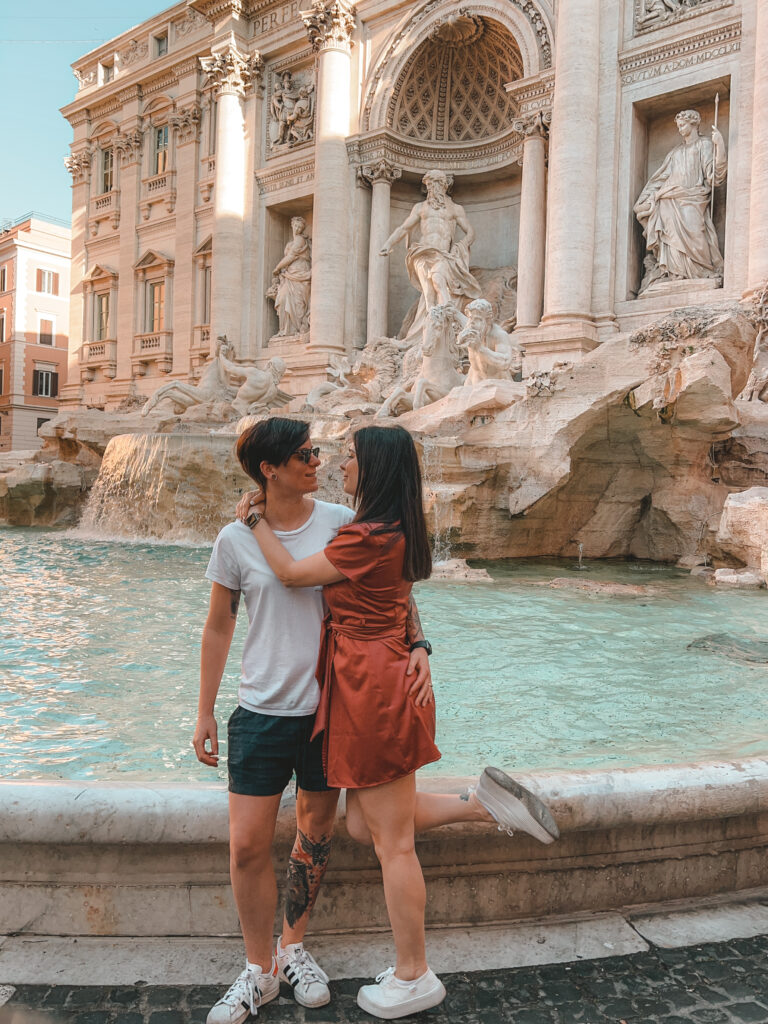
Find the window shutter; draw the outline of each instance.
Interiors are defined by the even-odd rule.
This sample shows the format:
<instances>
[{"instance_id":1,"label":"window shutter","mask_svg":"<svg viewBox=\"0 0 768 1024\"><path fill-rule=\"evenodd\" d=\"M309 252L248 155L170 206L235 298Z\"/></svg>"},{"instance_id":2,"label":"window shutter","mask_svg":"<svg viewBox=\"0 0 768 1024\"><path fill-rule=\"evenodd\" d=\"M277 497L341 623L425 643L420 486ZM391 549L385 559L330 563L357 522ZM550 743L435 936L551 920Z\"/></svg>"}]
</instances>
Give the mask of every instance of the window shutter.
<instances>
[{"instance_id":1,"label":"window shutter","mask_svg":"<svg viewBox=\"0 0 768 1024\"><path fill-rule=\"evenodd\" d=\"M39 370L33 370L33 384L32 391L33 395L39 395L40 393Z\"/></svg>"},{"instance_id":2,"label":"window shutter","mask_svg":"<svg viewBox=\"0 0 768 1024\"><path fill-rule=\"evenodd\" d=\"M54 272L52 276L53 276L53 281L52 294L59 296L59 273Z\"/></svg>"},{"instance_id":3,"label":"window shutter","mask_svg":"<svg viewBox=\"0 0 768 1024\"><path fill-rule=\"evenodd\" d=\"M51 376L51 395L50 397L54 398L58 396L58 387L59 375L57 372L53 372Z\"/></svg>"},{"instance_id":4,"label":"window shutter","mask_svg":"<svg viewBox=\"0 0 768 1024\"><path fill-rule=\"evenodd\" d=\"M43 272L41 269L37 269L36 274L36 289L37 293L42 292L43 286Z\"/></svg>"}]
</instances>

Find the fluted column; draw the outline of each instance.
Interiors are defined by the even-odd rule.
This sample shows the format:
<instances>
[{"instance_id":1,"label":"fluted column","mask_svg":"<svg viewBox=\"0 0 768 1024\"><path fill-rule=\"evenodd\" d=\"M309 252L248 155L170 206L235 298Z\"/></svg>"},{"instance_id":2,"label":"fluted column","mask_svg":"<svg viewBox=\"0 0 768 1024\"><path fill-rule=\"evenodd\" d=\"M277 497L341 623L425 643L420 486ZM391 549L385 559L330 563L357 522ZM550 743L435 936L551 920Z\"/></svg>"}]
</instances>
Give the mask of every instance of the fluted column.
<instances>
[{"instance_id":1,"label":"fluted column","mask_svg":"<svg viewBox=\"0 0 768 1024\"><path fill-rule=\"evenodd\" d=\"M242 270L246 183L246 161L243 105L246 93L258 81L263 64L259 53L243 53L233 42L228 42L225 47L200 60L202 69L214 85L217 105L216 146L216 173L214 189L214 221L212 243L211 342L213 351L218 336L226 335L239 355L244 351L240 331L242 312Z\"/></svg>"},{"instance_id":2,"label":"fluted column","mask_svg":"<svg viewBox=\"0 0 768 1024\"><path fill-rule=\"evenodd\" d=\"M372 186L369 252L367 310L367 341L387 335L388 321L389 260L379 254L390 233L390 198L392 182L401 177L401 170L382 158L373 164L365 165L360 168L360 176Z\"/></svg>"},{"instance_id":3,"label":"fluted column","mask_svg":"<svg viewBox=\"0 0 768 1024\"><path fill-rule=\"evenodd\" d=\"M315 128L315 183L313 209L313 264L310 309L310 347L343 350L348 249L349 170L346 143L350 122L351 58L351 35L354 25L354 7L348 0L314 0L312 10L300 12L313 48L318 53Z\"/></svg>"},{"instance_id":4,"label":"fluted column","mask_svg":"<svg viewBox=\"0 0 768 1024\"><path fill-rule=\"evenodd\" d=\"M547 249L544 322L586 321L590 319L594 254L594 237L597 200L596 173L598 146L598 120L600 36L600 0L570 0L560 4L557 34L556 70L549 152Z\"/></svg>"},{"instance_id":5,"label":"fluted column","mask_svg":"<svg viewBox=\"0 0 768 1024\"><path fill-rule=\"evenodd\" d=\"M546 238L546 143L551 115L550 111L539 111L528 117L515 121L513 128L524 136L522 164L522 178L518 243L517 328L537 327L541 319L543 308Z\"/></svg>"},{"instance_id":6,"label":"fluted column","mask_svg":"<svg viewBox=\"0 0 768 1024\"><path fill-rule=\"evenodd\" d=\"M759 1L756 5L756 20L754 42L755 54L752 122L753 130L750 194L749 251L748 292L755 293L768 278L768 58L768 4Z\"/></svg>"}]
</instances>

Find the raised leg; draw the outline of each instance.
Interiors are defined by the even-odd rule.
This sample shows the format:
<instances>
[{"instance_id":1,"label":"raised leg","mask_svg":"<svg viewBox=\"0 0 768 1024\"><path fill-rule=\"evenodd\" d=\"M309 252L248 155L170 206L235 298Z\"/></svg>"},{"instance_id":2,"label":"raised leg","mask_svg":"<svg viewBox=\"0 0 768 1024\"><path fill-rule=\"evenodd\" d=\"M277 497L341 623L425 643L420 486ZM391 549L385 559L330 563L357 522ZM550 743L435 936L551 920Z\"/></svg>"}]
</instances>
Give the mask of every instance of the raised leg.
<instances>
[{"instance_id":1,"label":"raised leg","mask_svg":"<svg viewBox=\"0 0 768 1024\"><path fill-rule=\"evenodd\" d=\"M494 820L490 814L477 800L474 793L467 792L462 794L439 794L416 791L415 799L414 830L416 834L444 825L475 821L490 822ZM352 838L364 845L373 845L373 840L359 802L359 791L349 790L346 797L346 828Z\"/></svg>"}]
</instances>

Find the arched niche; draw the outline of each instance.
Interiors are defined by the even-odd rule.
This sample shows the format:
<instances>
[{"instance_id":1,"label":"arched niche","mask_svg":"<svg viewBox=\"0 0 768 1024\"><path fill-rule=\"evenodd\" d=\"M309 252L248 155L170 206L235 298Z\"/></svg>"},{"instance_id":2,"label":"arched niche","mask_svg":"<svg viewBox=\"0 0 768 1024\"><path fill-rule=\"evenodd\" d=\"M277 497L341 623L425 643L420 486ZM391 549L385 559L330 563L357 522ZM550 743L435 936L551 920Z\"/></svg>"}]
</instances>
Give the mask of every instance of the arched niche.
<instances>
[{"instance_id":1,"label":"arched niche","mask_svg":"<svg viewBox=\"0 0 768 1024\"><path fill-rule=\"evenodd\" d=\"M363 91L362 133L383 129L398 130L392 122L394 116L393 97L402 94L402 88L413 68L430 48L459 50L463 46L468 57L473 46L485 46L496 69L505 65L498 52L507 49L507 64L514 73L512 78L529 78L549 69L552 65L553 35L548 18L534 0L485 0L457 10L454 0L431 1L409 12L392 32L374 61ZM449 71L452 62L443 54L442 71ZM505 82L497 81L497 89L503 90Z\"/></svg>"}]
</instances>

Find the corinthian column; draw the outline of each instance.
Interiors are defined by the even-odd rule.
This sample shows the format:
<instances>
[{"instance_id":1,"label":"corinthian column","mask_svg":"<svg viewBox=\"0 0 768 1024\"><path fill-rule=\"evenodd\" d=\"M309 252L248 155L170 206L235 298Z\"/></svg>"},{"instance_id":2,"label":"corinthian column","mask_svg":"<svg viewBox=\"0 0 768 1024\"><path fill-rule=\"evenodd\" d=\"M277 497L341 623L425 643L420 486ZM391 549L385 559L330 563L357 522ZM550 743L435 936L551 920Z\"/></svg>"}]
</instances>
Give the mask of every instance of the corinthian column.
<instances>
[{"instance_id":1,"label":"corinthian column","mask_svg":"<svg viewBox=\"0 0 768 1024\"><path fill-rule=\"evenodd\" d=\"M312 10L300 12L312 46L318 55L315 144L315 183L313 213L313 264L310 312L310 346L344 350L345 290L347 273L348 239L349 172L345 141L349 132L351 73L351 35L354 25L354 9L349 0L313 0Z\"/></svg>"},{"instance_id":2,"label":"corinthian column","mask_svg":"<svg viewBox=\"0 0 768 1024\"><path fill-rule=\"evenodd\" d=\"M524 136L522 163L522 179L518 247L517 328L537 327L543 312L544 279L546 239L546 141L551 115L549 111L540 111L528 117L515 121L513 128Z\"/></svg>"},{"instance_id":3,"label":"corinthian column","mask_svg":"<svg viewBox=\"0 0 768 1024\"><path fill-rule=\"evenodd\" d=\"M573 325L561 333L584 336L590 333L595 221L597 200L596 174L598 143L600 0L570 0L559 5L553 114L549 148L548 219L544 324Z\"/></svg>"},{"instance_id":4,"label":"corinthian column","mask_svg":"<svg viewBox=\"0 0 768 1024\"><path fill-rule=\"evenodd\" d=\"M753 128L750 205L748 292L755 293L768 278L768 171L768 126L766 114L768 110L768 60L766 56L768 45L768 7L765 2L756 3L756 22L754 40L755 54L752 120Z\"/></svg>"},{"instance_id":5,"label":"corinthian column","mask_svg":"<svg viewBox=\"0 0 768 1024\"><path fill-rule=\"evenodd\" d=\"M367 316L367 341L387 335L388 320L389 260L379 254L390 233L390 196L392 182L401 177L401 170L382 158L379 162L360 167L360 176L372 186L368 275Z\"/></svg>"},{"instance_id":6,"label":"corinthian column","mask_svg":"<svg viewBox=\"0 0 768 1024\"><path fill-rule=\"evenodd\" d=\"M243 237L246 193L246 162L243 105L246 93L258 80L263 64L260 55L243 53L230 41L224 48L200 59L202 69L214 85L217 106L216 143L216 173L214 191L214 211L211 304L211 344L213 352L217 336L224 335L233 343L238 354L242 354L242 340L239 336L242 314L242 283Z\"/></svg>"}]
</instances>

